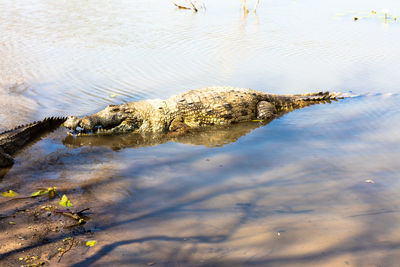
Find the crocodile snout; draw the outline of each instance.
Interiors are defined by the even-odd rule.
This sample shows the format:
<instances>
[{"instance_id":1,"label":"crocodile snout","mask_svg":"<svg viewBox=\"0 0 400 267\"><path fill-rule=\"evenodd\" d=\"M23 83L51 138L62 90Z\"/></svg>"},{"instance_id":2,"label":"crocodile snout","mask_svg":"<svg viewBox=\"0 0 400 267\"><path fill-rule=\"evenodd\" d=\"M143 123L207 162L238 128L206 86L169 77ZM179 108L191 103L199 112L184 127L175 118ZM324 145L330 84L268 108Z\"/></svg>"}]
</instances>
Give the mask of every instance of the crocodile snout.
<instances>
[{"instance_id":1,"label":"crocodile snout","mask_svg":"<svg viewBox=\"0 0 400 267\"><path fill-rule=\"evenodd\" d=\"M64 122L63 126L71 130L67 133L74 136L77 136L85 134L92 134L100 132L98 131L103 131L105 130L103 125L102 125L100 120L95 116L87 116L81 117L71 116L67 118L68 119Z\"/></svg>"}]
</instances>

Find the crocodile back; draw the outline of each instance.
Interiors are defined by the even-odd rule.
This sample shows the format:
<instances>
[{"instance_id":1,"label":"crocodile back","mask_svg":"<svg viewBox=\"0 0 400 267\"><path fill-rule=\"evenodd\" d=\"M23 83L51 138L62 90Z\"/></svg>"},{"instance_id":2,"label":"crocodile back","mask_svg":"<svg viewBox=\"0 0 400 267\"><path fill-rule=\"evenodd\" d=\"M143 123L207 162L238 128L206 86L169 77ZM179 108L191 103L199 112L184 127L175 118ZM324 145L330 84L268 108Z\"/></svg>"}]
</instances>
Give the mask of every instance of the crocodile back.
<instances>
[{"instance_id":1,"label":"crocodile back","mask_svg":"<svg viewBox=\"0 0 400 267\"><path fill-rule=\"evenodd\" d=\"M167 108L171 113L172 118L181 116L186 124L191 127L196 127L206 125L224 125L242 121L247 121L256 118L257 103L267 97L267 93L258 92L250 89L227 87L207 87L194 90L173 96L165 101Z\"/></svg>"}]
</instances>

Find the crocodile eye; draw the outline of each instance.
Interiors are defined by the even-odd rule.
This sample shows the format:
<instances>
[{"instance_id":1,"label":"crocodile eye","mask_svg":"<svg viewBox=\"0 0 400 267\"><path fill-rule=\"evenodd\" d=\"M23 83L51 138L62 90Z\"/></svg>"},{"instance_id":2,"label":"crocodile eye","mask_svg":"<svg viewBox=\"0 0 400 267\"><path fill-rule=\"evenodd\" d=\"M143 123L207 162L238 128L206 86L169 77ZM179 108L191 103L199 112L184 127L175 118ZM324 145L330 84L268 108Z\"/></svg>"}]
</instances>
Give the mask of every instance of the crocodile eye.
<instances>
[{"instance_id":1,"label":"crocodile eye","mask_svg":"<svg viewBox=\"0 0 400 267\"><path fill-rule=\"evenodd\" d=\"M108 111L112 112L116 112L120 111L120 107L118 105L114 105L112 104L108 106L107 109Z\"/></svg>"}]
</instances>

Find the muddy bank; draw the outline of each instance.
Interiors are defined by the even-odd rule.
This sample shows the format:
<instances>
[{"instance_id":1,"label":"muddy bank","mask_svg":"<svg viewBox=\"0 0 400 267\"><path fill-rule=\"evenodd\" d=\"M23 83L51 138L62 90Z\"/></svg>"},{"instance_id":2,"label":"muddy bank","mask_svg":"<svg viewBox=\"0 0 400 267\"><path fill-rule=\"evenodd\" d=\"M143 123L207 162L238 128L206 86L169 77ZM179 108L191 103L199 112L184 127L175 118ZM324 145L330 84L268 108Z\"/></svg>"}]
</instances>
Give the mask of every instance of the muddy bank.
<instances>
[{"instance_id":1,"label":"muddy bank","mask_svg":"<svg viewBox=\"0 0 400 267\"><path fill-rule=\"evenodd\" d=\"M59 198L50 199L47 195L36 197L23 197L19 196L7 198L2 197L0 200L0 229L1 233L0 252L0 266L39 266L43 265L60 266L69 266L80 259L85 258L89 248L86 244L87 241L95 239L93 225L90 221L93 214L90 209L82 212L76 213L77 209L76 207L67 208L59 205ZM74 204L78 207L85 204L76 199ZM71 197L75 199L80 194L70 194Z\"/></svg>"}]
</instances>

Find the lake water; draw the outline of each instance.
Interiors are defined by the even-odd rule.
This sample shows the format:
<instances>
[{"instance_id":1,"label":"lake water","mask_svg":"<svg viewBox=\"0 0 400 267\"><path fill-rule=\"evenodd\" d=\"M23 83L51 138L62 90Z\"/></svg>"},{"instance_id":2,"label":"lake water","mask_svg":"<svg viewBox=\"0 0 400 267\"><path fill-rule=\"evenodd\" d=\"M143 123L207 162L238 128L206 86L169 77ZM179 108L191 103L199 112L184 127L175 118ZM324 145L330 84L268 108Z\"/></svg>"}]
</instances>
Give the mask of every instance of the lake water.
<instances>
[{"instance_id":1,"label":"lake water","mask_svg":"<svg viewBox=\"0 0 400 267\"><path fill-rule=\"evenodd\" d=\"M75 202L91 206L94 212L88 226L96 231L97 246L76 260L77 265L114 266L118 265L193 266L397 266L400 249L400 182L400 94L400 17L400 4L396 1L327 0L261 1L257 12L243 16L239 0L204 1L206 9L196 13L176 9L171 2L158 0L15 1L1 0L0 8L0 131L12 127L48 116L83 115L103 109L106 105L152 98L162 98L194 88L213 85L227 85L283 94L332 90L351 93L359 96L323 105L316 105L284 115L265 126L254 122L173 140L151 141L128 136L83 139L67 137L65 129L58 129L17 156L16 163L0 181L0 192L13 188L22 193L32 192L32 188L54 186L80 196ZM255 2L248 1L251 9Z\"/></svg>"}]
</instances>

